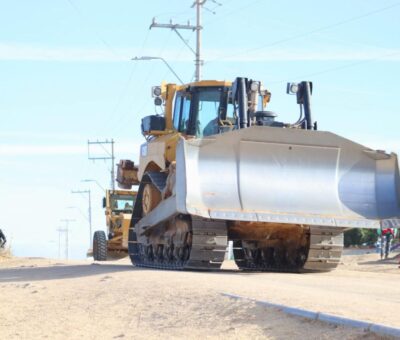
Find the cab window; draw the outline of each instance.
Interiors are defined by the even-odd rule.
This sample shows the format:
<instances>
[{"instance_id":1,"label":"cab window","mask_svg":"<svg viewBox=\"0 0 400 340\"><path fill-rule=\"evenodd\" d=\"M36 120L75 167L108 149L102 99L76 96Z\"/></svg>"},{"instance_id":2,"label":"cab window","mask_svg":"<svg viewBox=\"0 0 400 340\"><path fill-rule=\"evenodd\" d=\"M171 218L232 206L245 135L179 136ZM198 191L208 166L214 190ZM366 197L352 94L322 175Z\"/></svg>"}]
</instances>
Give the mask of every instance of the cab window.
<instances>
[{"instance_id":1,"label":"cab window","mask_svg":"<svg viewBox=\"0 0 400 340\"><path fill-rule=\"evenodd\" d=\"M189 127L190 113L190 106L191 102L190 97L186 96L184 97L183 97L182 101L181 118L179 131L182 132L187 133L188 127Z\"/></svg>"},{"instance_id":2,"label":"cab window","mask_svg":"<svg viewBox=\"0 0 400 340\"><path fill-rule=\"evenodd\" d=\"M174 108L173 125L176 130L179 130L180 110L181 112L182 97L181 93L177 93L175 100Z\"/></svg>"},{"instance_id":3,"label":"cab window","mask_svg":"<svg viewBox=\"0 0 400 340\"><path fill-rule=\"evenodd\" d=\"M177 93L175 100L174 111L173 122L174 128L178 131L183 133L187 133L188 128L189 124L190 112L190 106L191 100L189 95L187 94Z\"/></svg>"},{"instance_id":4,"label":"cab window","mask_svg":"<svg viewBox=\"0 0 400 340\"><path fill-rule=\"evenodd\" d=\"M122 211L133 211L133 207L135 202L135 197L133 196L118 195L114 195L112 196L111 197L111 207L113 212L117 212L118 213Z\"/></svg>"},{"instance_id":5,"label":"cab window","mask_svg":"<svg viewBox=\"0 0 400 340\"><path fill-rule=\"evenodd\" d=\"M193 111L195 116L193 120L195 133L194 134L198 137L208 136L218 134L219 130L219 115L221 98L222 92L222 88L218 87L211 87L207 88L198 88L194 100L194 107Z\"/></svg>"}]
</instances>

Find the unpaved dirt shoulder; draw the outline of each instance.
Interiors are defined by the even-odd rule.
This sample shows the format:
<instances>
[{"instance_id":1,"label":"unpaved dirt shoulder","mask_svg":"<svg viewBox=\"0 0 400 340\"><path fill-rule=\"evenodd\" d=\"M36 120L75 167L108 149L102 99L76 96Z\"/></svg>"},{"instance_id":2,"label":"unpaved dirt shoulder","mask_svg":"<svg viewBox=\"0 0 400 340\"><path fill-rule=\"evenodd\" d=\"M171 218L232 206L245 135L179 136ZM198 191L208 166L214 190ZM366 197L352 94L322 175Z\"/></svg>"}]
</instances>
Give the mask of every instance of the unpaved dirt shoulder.
<instances>
[{"instance_id":1,"label":"unpaved dirt shoulder","mask_svg":"<svg viewBox=\"0 0 400 340\"><path fill-rule=\"evenodd\" d=\"M96 339L100 336L105 339L122 338L134 339L165 338L230 338L313 339L378 339L375 335L354 329L329 325L286 315L276 309L259 306L252 302L231 299L220 294L223 290L246 289L258 289L255 278L267 279L268 274L253 274L245 277L239 273L173 272L135 269L126 262L122 261L98 265L85 262L68 264L53 263L46 265L42 261L33 259L27 260L20 259L9 267L3 265L0 271L0 290L2 298L2 307L0 311L0 329L3 337L8 339L69 338L76 339L81 338Z\"/></svg>"}]
</instances>

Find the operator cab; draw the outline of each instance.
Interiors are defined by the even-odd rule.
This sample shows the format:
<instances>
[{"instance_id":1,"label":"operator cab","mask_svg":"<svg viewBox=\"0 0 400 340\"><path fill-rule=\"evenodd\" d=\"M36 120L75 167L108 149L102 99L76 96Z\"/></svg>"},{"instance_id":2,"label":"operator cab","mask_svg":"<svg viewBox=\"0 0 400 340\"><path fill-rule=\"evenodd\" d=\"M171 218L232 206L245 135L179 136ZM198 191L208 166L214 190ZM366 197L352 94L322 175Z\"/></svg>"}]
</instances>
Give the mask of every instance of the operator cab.
<instances>
[{"instance_id":1,"label":"operator cab","mask_svg":"<svg viewBox=\"0 0 400 340\"><path fill-rule=\"evenodd\" d=\"M168 125L165 116L161 114L147 116L142 119L142 133L147 139L151 139L155 136L172 129L184 135L201 138L238 129L246 128L254 125L283 127L283 123L275 122L276 114L264 110L270 99L270 93L264 89L259 81L255 81L244 78L237 78L233 83L218 81L202 81L177 87L173 100L164 98L162 87L153 87L153 94L155 106L169 105L168 118L172 120L172 126Z\"/></svg>"},{"instance_id":2,"label":"operator cab","mask_svg":"<svg viewBox=\"0 0 400 340\"><path fill-rule=\"evenodd\" d=\"M247 126L256 125L274 125L274 119L276 115L264 110L265 106L269 100L270 94L268 91L262 90L260 82L250 81L246 79L244 83L244 91L248 100L244 107L240 104L239 96L244 94L240 92L240 87L235 81L230 87L229 84L208 86L204 85L190 85L183 89L176 92L173 111L173 128L183 134L200 138L209 136L225 132L244 127L243 123L245 119Z\"/></svg>"},{"instance_id":3,"label":"operator cab","mask_svg":"<svg viewBox=\"0 0 400 340\"><path fill-rule=\"evenodd\" d=\"M135 197L130 195L121 195L115 194L110 196L112 212L115 214L118 214L122 212L125 213L132 213L134 204L135 202Z\"/></svg>"},{"instance_id":4,"label":"operator cab","mask_svg":"<svg viewBox=\"0 0 400 340\"><path fill-rule=\"evenodd\" d=\"M229 124L233 126L235 120L234 113L234 105L228 102L229 87L217 86L204 86L200 87L190 86L187 89L176 92L173 116L173 125L176 130L184 134L194 136L200 138L220 133L224 123Z\"/></svg>"}]
</instances>

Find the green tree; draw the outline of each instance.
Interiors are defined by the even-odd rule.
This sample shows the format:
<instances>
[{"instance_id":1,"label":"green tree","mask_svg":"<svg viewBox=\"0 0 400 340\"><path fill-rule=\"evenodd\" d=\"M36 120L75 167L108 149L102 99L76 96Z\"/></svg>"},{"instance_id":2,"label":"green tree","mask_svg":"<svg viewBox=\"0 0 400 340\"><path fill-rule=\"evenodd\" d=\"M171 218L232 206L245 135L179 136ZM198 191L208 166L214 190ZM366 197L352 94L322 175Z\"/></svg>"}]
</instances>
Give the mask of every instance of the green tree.
<instances>
[{"instance_id":1,"label":"green tree","mask_svg":"<svg viewBox=\"0 0 400 340\"><path fill-rule=\"evenodd\" d=\"M353 229L346 231L344 234L344 246L347 247L353 245L357 245L361 244L362 235L361 234L361 230L359 229Z\"/></svg>"},{"instance_id":2,"label":"green tree","mask_svg":"<svg viewBox=\"0 0 400 340\"><path fill-rule=\"evenodd\" d=\"M364 244L362 243L372 244L376 242L378 238L378 235L377 230L373 229L360 229L361 231L362 236L361 243Z\"/></svg>"},{"instance_id":3,"label":"green tree","mask_svg":"<svg viewBox=\"0 0 400 340\"><path fill-rule=\"evenodd\" d=\"M376 230L374 229L353 229L346 231L344 234L344 246L347 247L353 245L361 245L365 243L370 244L372 244L376 242L378 238L378 234Z\"/></svg>"}]
</instances>

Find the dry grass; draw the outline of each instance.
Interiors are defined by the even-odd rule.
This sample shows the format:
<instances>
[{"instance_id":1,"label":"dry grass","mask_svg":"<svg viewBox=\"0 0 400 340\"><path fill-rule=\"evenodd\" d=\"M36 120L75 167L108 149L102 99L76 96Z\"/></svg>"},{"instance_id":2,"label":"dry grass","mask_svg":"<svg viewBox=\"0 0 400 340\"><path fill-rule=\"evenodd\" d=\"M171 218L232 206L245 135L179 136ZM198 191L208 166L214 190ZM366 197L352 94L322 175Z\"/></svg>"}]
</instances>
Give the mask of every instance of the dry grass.
<instances>
[{"instance_id":1,"label":"dry grass","mask_svg":"<svg viewBox=\"0 0 400 340\"><path fill-rule=\"evenodd\" d=\"M8 259L12 258L12 254L11 247L9 246L4 247L6 248L0 248L0 261L4 261Z\"/></svg>"}]
</instances>

